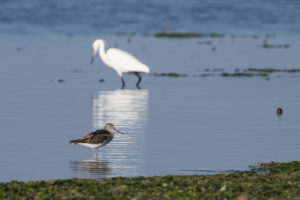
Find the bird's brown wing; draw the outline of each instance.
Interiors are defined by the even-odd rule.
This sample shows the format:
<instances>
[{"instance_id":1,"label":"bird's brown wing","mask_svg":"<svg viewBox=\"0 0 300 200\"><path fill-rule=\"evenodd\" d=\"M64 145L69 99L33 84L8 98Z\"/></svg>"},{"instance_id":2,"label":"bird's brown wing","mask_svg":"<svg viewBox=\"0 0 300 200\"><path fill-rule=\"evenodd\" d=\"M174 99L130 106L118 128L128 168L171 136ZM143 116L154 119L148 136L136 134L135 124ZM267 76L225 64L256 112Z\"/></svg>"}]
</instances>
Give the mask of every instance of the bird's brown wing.
<instances>
[{"instance_id":1,"label":"bird's brown wing","mask_svg":"<svg viewBox=\"0 0 300 200\"><path fill-rule=\"evenodd\" d=\"M96 144L103 143L105 141L107 142L112 140L113 136L108 132L104 130L96 130L81 138L76 140L71 140L70 143L74 144L81 143L85 143Z\"/></svg>"}]
</instances>

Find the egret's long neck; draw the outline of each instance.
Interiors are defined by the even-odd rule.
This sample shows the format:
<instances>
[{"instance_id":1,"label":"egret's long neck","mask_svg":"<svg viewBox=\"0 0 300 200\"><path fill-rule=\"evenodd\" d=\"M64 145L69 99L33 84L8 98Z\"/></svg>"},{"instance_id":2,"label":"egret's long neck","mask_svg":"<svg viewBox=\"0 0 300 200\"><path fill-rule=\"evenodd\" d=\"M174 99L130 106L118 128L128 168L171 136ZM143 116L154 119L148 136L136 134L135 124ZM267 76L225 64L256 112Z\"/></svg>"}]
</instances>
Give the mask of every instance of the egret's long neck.
<instances>
[{"instance_id":1,"label":"egret's long neck","mask_svg":"<svg viewBox=\"0 0 300 200\"><path fill-rule=\"evenodd\" d=\"M109 61L106 54L105 49L105 45L103 44L104 45L100 45L99 48L99 55L103 61L106 65L110 65L109 62Z\"/></svg>"}]
</instances>

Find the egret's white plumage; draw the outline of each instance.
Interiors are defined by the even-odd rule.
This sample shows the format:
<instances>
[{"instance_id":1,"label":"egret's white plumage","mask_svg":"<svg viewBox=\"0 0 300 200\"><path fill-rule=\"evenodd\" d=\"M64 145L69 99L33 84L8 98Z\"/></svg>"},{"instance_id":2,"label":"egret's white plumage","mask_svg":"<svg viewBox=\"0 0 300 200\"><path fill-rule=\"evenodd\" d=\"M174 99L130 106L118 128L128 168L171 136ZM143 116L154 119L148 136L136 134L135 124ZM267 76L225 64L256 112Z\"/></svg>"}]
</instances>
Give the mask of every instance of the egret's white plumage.
<instances>
[{"instance_id":1,"label":"egret's white plumage","mask_svg":"<svg viewBox=\"0 0 300 200\"><path fill-rule=\"evenodd\" d=\"M148 73L150 72L149 67L141 62L136 58L132 55L122 50L114 48L110 48L105 53L105 43L102 39L98 39L93 42L93 56L91 62L93 63L95 55L98 51L100 57L105 64L115 70L120 77L122 81L122 88L126 87L125 86L125 82L123 78L123 73L133 73L138 76L139 79L136 85L139 89L139 84L141 80L141 76L139 74L140 72L144 73Z\"/></svg>"}]
</instances>

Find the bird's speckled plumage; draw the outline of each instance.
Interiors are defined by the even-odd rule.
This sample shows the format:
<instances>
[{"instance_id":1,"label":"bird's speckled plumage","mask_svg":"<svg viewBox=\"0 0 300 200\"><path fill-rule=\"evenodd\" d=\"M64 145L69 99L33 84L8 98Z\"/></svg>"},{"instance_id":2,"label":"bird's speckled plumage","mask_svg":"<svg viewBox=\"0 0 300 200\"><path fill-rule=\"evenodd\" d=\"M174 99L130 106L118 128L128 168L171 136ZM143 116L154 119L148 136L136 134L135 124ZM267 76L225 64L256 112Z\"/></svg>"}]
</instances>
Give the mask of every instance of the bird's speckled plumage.
<instances>
[{"instance_id":1,"label":"bird's speckled plumage","mask_svg":"<svg viewBox=\"0 0 300 200\"><path fill-rule=\"evenodd\" d=\"M114 125L111 123L107 123L104 128L105 129L97 130L96 130L83 137L79 139L74 140L70 140L70 143L76 145L80 145L95 149L96 149L96 156L98 153L98 149L109 143L113 139L114 135L114 132L117 132L123 134L123 133L116 129Z\"/></svg>"},{"instance_id":2,"label":"bird's speckled plumage","mask_svg":"<svg viewBox=\"0 0 300 200\"><path fill-rule=\"evenodd\" d=\"M110 132L103 129L99 130L96 130L83 137L79 139L69 141L73 144L84 143L94 144L105 143L103 142L108 143L113 139L114 135L110 133Z\"/></svg>"}]
</instances>

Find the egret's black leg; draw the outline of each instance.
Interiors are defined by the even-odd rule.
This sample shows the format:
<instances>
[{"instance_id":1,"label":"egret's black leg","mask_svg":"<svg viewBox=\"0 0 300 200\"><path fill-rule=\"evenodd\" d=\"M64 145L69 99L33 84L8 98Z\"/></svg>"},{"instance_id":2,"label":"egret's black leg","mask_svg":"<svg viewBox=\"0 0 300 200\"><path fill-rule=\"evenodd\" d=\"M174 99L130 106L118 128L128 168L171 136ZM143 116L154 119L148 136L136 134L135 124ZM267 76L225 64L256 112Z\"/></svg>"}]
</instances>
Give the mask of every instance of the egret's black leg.
<instances>
[{"instance_id":1,"label":"egret's black leg","mask_svg":"<svg viewBox=\"0 0 300 200\"><path fill-rule=\"evenodd\" d=\"M142 78L138 72L134 72L134 73L138 78L138 82L137 80L136 86L139 90L140 89L139 84L141 82Z\"/></svg>"},{"instance_id":2,"label":"egret's black leg","mask_svg":"<svg viewBox=\"0 0 300 200\"><path fill-rule=\"evenodd\" d=\"M122 78L124 77L121 77L122 85L122 89L124 89L126 84L125 83L124 79Z\"/></svg>"}]
</instances>

